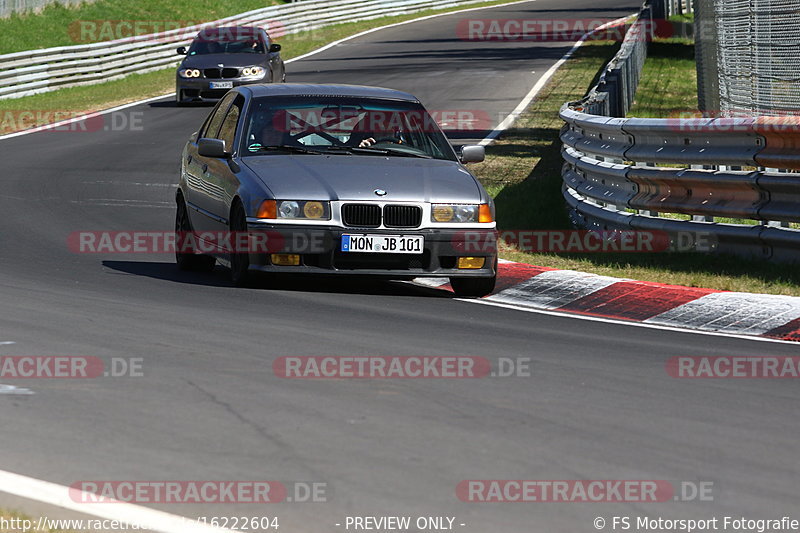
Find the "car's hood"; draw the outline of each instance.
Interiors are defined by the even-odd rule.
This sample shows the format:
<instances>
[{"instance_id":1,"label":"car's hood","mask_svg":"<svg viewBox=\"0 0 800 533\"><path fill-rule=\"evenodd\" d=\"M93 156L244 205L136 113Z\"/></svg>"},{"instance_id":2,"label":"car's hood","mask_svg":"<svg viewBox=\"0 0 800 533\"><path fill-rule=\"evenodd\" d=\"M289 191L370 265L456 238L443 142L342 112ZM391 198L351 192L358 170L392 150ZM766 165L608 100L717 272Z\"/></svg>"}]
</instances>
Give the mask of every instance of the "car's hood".
<instances>
[{"instance_id":1,"label":"car's hood","mask_svg":"<svg viewBox=\"0 0 800 533\"><path fill-rule=\"evenodd\" d=\"M277 199L322 200L370 200L430 202L477 203L481 198L481 192L473 176L456 162L413 158L352 155L266 155L247 157L242 160L265 184ZM375 189L383 189L387 194L383 196L375 195Z\"/></svg>"},{"instance_id":2,"label":"car's hood","mask_svg":"<svg viewBox=\"0 0 800 533\"><path fill-rule=\"evenodd\" d=\"M266 57L262 54L241 53L235 54L226 54L212 54L187 56L181 64L183 68L217 68L221 64L225 67L240 67L263 64Z\"/></svg>"}]
</instances>

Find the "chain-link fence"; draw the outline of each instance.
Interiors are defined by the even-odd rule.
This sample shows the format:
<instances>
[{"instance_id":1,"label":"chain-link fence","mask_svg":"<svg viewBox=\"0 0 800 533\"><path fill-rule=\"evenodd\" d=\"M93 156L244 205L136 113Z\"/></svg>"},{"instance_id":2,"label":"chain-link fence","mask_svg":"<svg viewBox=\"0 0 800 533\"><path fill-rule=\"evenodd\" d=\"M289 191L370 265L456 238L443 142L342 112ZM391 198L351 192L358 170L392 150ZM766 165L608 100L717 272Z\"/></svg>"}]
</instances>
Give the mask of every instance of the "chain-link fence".
<instances>
[{"instance_id":1,"label":"chain-link fence","mask_svg":"<svg viewBox=\"0 0 800 533\"><path fill-rule=\"evenodd\" d=\"M723 115L777 115L796 114L800 112L800 0L695 0L695 23L700 108L707 113L719 113Z\"/></svg>"},{"instance_id":2,"label":"chain-link fence","mask_svg":"<svg viewBox=\"0 0 800 533\"><path fill-rule=\"evenodd\" d=\"M81 3L95 1L93 0L0 0L0 18L4 18L9 16L13 13L21 13L35 11L45 7L48 5L56 3L64 5L76 5Z\"/></svg>"}]
</instances>

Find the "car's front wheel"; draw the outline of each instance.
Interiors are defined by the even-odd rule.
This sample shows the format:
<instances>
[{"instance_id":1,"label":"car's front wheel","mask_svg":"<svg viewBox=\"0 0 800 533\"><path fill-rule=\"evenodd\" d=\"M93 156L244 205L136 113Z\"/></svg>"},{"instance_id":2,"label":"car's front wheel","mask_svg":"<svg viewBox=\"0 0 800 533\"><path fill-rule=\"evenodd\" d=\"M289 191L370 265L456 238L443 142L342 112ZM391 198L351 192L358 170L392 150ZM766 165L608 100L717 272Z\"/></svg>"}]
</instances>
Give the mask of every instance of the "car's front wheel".
<instances>
[{"instance_id":1,"label":"car's front wheel","mask_svg":"<svg viewBox=\"0 0 800 533\"><path fill-rule=\"evenodd\" d=\"M189 218L186 204L183 198L179 197L177 203L176 219L175 224L176 240L175 238L176 248L175 254L177 267L182 271L209 272L214 268L216 261L214 257L196 254L193 244L193 232Z\"/></svg>"}]
</instances>

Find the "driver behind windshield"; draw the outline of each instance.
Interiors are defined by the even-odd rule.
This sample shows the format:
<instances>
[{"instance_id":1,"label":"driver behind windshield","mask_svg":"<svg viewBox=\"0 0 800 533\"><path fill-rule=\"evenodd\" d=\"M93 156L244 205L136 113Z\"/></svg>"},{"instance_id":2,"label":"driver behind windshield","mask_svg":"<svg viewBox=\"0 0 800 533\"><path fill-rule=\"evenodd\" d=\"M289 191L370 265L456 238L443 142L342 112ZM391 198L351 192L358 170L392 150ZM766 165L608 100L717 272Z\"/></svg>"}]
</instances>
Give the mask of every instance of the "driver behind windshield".
<instances>
[{"instance_id":1,"label":"driver behind windshield","mask_svg":"<svg viewBox=\"0 0 800 533\"><path fill-rule=\"evenodd\" d=\"M402 121L400 115L395 112L367 111L354 128L350 138L347 143L348 146L357 146L360 148L367 148L379 143L388 143L403 144L404 141L401 126Z\"/></svg>"}]
</instances>

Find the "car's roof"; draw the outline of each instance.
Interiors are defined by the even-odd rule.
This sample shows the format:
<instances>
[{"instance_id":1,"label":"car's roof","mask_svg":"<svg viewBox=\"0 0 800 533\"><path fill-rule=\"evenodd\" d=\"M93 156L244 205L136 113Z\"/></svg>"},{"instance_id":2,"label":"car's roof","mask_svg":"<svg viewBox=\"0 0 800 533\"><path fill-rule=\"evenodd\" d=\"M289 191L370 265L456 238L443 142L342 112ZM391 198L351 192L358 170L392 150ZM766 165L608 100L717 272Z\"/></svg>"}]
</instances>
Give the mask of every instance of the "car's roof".
<instances>
[{"instance_id":1,"label":"car's roof","mask_svg":"<svg viewBox=\"0 0 800 533\"><path fill-rule=\"evenodd\" d=\"M281 83L277 84L256 84L243 86L239 89L249 89L254 97L269 96L345 96L367 98L389 99L413 102L418 102L418 99L411 94L396 90L383 88L353 85L333 84L304 84Z\"/></svg>"}]
</instances>

